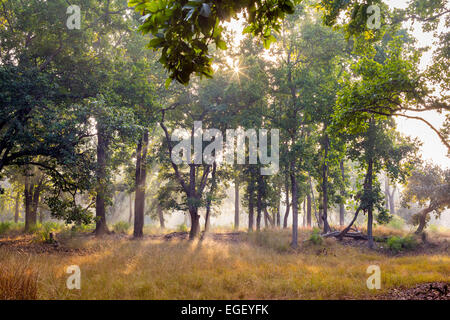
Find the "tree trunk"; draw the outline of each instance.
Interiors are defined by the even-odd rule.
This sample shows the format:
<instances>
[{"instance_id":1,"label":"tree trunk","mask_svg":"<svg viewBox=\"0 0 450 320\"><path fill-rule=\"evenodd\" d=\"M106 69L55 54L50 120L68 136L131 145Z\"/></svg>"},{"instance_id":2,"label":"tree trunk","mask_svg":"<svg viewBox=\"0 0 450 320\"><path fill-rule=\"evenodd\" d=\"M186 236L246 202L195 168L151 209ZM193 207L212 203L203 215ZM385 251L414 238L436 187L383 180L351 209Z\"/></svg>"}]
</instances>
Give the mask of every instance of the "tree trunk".
<instances>
[{"instance_id":1,"label":"tree trunk","mask_svg":"<svg viewBox=\"0 0 450 320\"><path fill-rule=\"evenodd\" d=\"M262 180L261 176L258 176L257 195L257 208L256 227L257 231L260 231L261 227L262 209L262 185L261 180Z\"/></svg>"},{"instance_id":2,"label":"tree trunk","mask_svg":"<svg viewBox=\"0 0 450 320\"><path fill-rule=\"evenodd\" d=\"M253 189L252 184L250 181L251 186L249 188L249 200L248 198L249 204L249 216L248 231L250 232L254 231L254 204Z\"/></svg>"},{"instance_id":3,"label":"tree trunk","mask_svg":"<svg viewBox=\"0 0 450 320\"><path fill-rule=\"evenodd\" d=\"M373 225L373 204L372 202L369 206L368 211L368 223L367 227L368 237L368 244L369 248L373 248L374 244L372 229ZM371 158L368 162L368 174L367 185L367 189L370 195L372 193L373 185L372 187L373 181L373 161Z\"/></svg>"},{"instance_id":4,"label":"tree trunk","mask_svg":"<svg viewBox=\"0 0 450 320\"><path fill-rule=\"evenodd\" d=\"M235 231L239 230L239 213L240 215L239 208L239 178L237 174L235 177L235 208L234 225L234 229Z\"/></svg>"},{"instance_id":5,"label":"tree trunk","mask_svg":"<svg viewBox=\"0 0 450 320\"><path fill-rule=\"evenodd\" d=\"M281 224L281 198L279 198L278 201L278 205L276 215L276 222L277 228L280 228ZM281 193L281 190L280 191Z\"/></svg>"},{"instance_id":6,"label":"tree trunk","mask_svg":"<svg viewBox=\"0 0 450 320\"><path fill-rule=\"evenodd\" d=\"M293 220L292 227L292 238L291 247L293 248L297 248L298 246L298 208L297 189L297 185L296 180L295 173L292 171L290 175L292 188L292 211L293 217L292 222ZM294 169L292 163L291 165L291 170Z\"/></svg>"},{"instance_id":7,"label":"tree trunk","mask_svg":"<svg viewBox=\"0 0 450 320\"><path fill-rule=\"evenodd\" d=\"M319 196L319 202L318 200L319 206L318 224L319 229L323 227L323 195L321 192Z\"/></svg>"},{"instance_id":8,"label":"tree trunk","mask_svg":"<svg viewBox=\"0 0 450 320\"><path fill-rule=\"evenodd\" d=\"M33 213L32 203L34 190L34 186L30 181L28 170L27 171L25 178L24 198L25 208L25 232L30 232L32 228L36 225L36 217Z\"/></svg>"},{"instance_id":9,"label":"tree trunk","mask_svg":"<svg viewBox=\"0 0 450 320\"><path fill-rule=\"evenodd\" d=\"M163 211L161 206L158 201L157 206L157 211L160 223L160 227L161 229L165 229L165 223Z\"/></svg>"},{"instance_id":10,"label":"tree trunk","mask_svg":"<svg viewBox=\"0 0 450 320\"><path fill-rule=\"evenodd\" d=\"M32 215L34 218L35 220L38 216L38 209L40 201L40 195L42 188L42 181L40 181L38 185L34 188L34 191L32 195L32 206L31 211L32 209ZM43 216L39 215L39 222L42 222L42 217Z\"/></svg>"},{"instance_id":11,"label":"tree trunk","mask_svg":"<svg viewBox=\"0 0 450 320\"><path fill-rule=\"evenodd\" d=\"M189 210L191 221L191 227L189 236L189 240L193 240L199 237L200 233L200 225L199 223L200 217L198 214L198 208L194 207L191 207Z\"/></svg>"},{"instance_id":12,"label":"tree trunk","mask_svg":"<svg viewBox=\"0 0 450 320\"><path fill-rule=\"evenodd\" d=\"M132 194L130 191L129 200L129 224L131 224L133 216L133 208L132 203L133 205L133 199Z\"/></svg>"},{"instance_id":13,"label":"tree trunk","mask_svg":"<svg viewBox=\"0 0 450 320\"><path fill-rule=\"evenodd\" d=\"M311 195L312 201L312 205L314 209L314 213L320 228L320 217L318 216L316 204L314 193L313 189L312 180L310 173L308 173L309 177L309 182Z\"/></svg>"},{"instance_id":14,"label":"tree trunk","mask_svg":"<svg viewBox=\"0 0 450 320\"><path fill-rule=\"evenodd\" d=\"M17 223L18 223L19 218L20 204L20 192L17 192L15 200L15 209L14 222Z\"/></svg>"},{"instance_id":15,"label":"tree trunk","mask_svg":"<svg viewBox=\"0 0 450 320\"><path fill-rule=\"evenodd\" d=\"M344 197L345 195L343 190L341 190L341 202L339 206L339 216L340 226L344 226L345 222L345 207L343 201L344 201ZM344 163L342 159L340 162L340 167L342 179L343 183L345 183L345 180Z\"/></svg>"},{"instance_id":16,"label":"tree trunk","mask_svg":"<svg viewBox=\"0 0 450 320\"><path fill-rule=\"evenodd\" d=\"M210 223L210 218L211 208L212 198L214 194L216 187L216 173L217 165L214 161L213 166L213 170L211 176L211 180L212 180L208 198L207 199L206 207L205 226L205 234L209 231Z\"/></svg>"},{"instance_id":17,"label":"tree trunk","mask_svg":"<svg viewBox=\"0 0 450 320\"><path fill-rule=\"evenodd\" d=\"M148 145L148 131L145 131L140 146L138 144L138 148L139 156L136 158L139 159L139 172L138 169L138 161L136 167L136 197L135 202L134 237L139 238L143 237L144 218L145 208L145 199L146 177L146 164Z\"/></svg>"},{"instance_id":18,"label":"tree trunk","mask_svg":"<svg viewBox=\"0 0 450 320\"><path fill-rule=\"evenodd\" d=\"M104 132L98 124L97 129L97 136L98 140L97 147L97 182L96 205L96 219L97 217L95 233L98 236L108 233L108 230L106 222L106 190L105 186L107 178L106 168L107 164L108 142L104 135Z\"/></svg>"},{"instance_id":19,"label":"tree trunk","mask_svg":"<svg viewBox=\"0 0 450 320\"><path fill-rule=\"evenodd\" d=\"M290 207L289 192L289 182L287 174L286 176L285 186L286 202L286 209L284 217L283 228L286 229L288 224L288 219L290 211Z\"/></svg>"},{"instance_id":20,"label":"tree trunk","mask_svg":"<svg viewBox=\"0 0 450 320\"><path fill-rule=\"evenodd\" d=\"M307 196L307 200L306 198L307 205L306 203L307 207L306 217L307 223L307 227L311 228L312 218L312 206L311 199L311 195L308 191Z\"/></svg>"},{"instance_id":21,"label":"tree trunk","mask_svg":"<svg viewBox=\"0 0 450 320\"><path fill-rule=\"evenodd\" d=\"M323 223L323 232L327 234L330 230L330 228L328 222L328 166L327 162L328 154L328 148L329 140L328 142L328 137L325 133L324 142L324 161L322 171L322 180L323 202L322 204L323 208L323 213L322 217ZM326 127L325 125L325 129L326 131Z\"/></svg>"},{"instance_id":22,"label":"tree trunk","mask_svg":"<svg viewBox=\"0 0 450 320\"><path fill-rule=\"evenodd\" d=\"M429 213L433 211L434 210L430 208L426 208L424 209L418 213L419 217L419 224L417 230L414 232L417 234L421 234L425 228L426 226L426 220Z\"/></svg>"},{"instance_id":23,"label":"tree trunk","mask_svg":"<svg viewBox=\"0 0 450 320\"><path fill-rule=\"evenodd\" d=\"M306 225L306 199L304 199L303 202L303 217L302 226L305 227Z\"/></svg>"},{"instance_id":24,"label":"tree trunk","mask_svg":"<svg viewBox=\"0 0 450 320\"><path fill-rule=\"evenodd\" d=\"M395 196L396 188L395 186L392 192L389 197L390 214L395 214Z\"/></svg>"}]
</instances>

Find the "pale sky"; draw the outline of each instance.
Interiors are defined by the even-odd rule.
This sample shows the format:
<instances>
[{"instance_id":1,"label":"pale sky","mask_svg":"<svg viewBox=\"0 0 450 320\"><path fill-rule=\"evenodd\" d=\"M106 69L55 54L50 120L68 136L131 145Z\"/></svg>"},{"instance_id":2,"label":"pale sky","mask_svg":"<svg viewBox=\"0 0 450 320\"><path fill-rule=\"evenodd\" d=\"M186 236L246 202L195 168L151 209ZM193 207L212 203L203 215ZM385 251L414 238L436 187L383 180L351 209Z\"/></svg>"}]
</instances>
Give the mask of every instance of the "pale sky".
<instances>
[{"instance_id":1,"label":"pale sky","mask_svg":"<svg viewBox=\"0 0 450 320\"><path fill-rule=\"evenodd\" d=\"M434 131L421 121L412 119L397 117L396 121L398 126L398 130L403 133L412 137L417 137L422 141L423 145L421 148L422 158L425 160L431 161L445 168L450 168L450 159L447 155L447 148L441 141ZM422 56L421 67L423 69L432 64L432 51L434 47L433 43L435 40L432 33L423 33L420 23L416 23L412 31L413 36L418 40L417 47L424 47L429 46L433 48ZM431 123L434 127L440 129L446 116L435 111L419 113L423 118ZM384 0L387 4L394 8L405 8L408 4L409 1L401 0ZM444 31L445 26L441 25L438 30ZM417 113L409 112L408 115L417 115ZM412 24L405 24L405 27L409 28Z\"/></svg>"}]
</instances>

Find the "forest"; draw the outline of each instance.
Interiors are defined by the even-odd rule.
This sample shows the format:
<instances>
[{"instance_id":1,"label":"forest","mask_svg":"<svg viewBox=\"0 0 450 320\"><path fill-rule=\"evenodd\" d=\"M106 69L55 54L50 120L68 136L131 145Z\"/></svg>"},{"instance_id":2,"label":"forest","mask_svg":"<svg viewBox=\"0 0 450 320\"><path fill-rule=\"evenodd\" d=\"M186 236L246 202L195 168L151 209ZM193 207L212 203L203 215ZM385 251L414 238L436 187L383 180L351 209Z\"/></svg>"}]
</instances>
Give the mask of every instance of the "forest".
<instances>
[{"instance_id":1,"label":"forest","mask_svg":"<svg viewBox=\"0 0 450 320\"><path fill-rule=\"evenodd\" d=\"M199 0L0 0L0 300L57 299L188 299L192 300L217 299L418 299L449 300L450 266L450 2L446 0L223 0L219 1ZM371 270L379 270L379 279L371 283Z\"/></svg>"}]
</instances>

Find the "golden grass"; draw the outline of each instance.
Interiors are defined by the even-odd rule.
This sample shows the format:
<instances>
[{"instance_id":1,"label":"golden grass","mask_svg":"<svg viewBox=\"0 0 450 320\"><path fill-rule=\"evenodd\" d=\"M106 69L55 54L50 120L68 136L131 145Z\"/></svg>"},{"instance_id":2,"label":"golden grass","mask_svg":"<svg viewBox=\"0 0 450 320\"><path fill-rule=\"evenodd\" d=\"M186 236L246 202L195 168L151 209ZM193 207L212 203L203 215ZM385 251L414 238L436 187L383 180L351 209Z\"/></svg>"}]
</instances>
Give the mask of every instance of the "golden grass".
<instances>
[{"instance_id":1,"label":"golden grass","mask_svg":"<svg viewBox=\"0 0 450 320\"><path fill-rule=\"evenodd\" d=\"M0 300L33 300L37 298L37 282L38 278L37 273L34 269L29 267L24 261L17 260L13 257L8 257L8 265L1 260L0 269Z\"/></svg>"},{"instance_id":2,"label":"golden grass","mask_svg":"<svg viewBox=\"0 0 450 320\"><path fill-rule=\"evenodd\" d=\"M40 272L38 287L38 298L45 299L337 299L376 298L375 294L383 294L390 288L402 286L409 287L419 283L437 281L450 281L450 258L447 254L392 257L364 249L344 246L328 238L322 246L316 246L304 241L308 236L307 232L301 231L301 248L295 253L285 245L289 238L289 232L268 231L261 236L271 240L260 239L257 235L243 236L245 241L234 244L209 241L199 242L149 240L137 241L126 239L119 240L110 238L77 240L69 244L74 247L93 248L92 252L82 256L53 254L27 255L10 255L0 248L0 262L5 265L25 259ZM374 292L366 288L367 266L380 265L382 276L382 289ZM69 290L65 287L68 276L64 270L71 265L79 265L81 269L81 290Z\"/></svg>"}]
</instances>

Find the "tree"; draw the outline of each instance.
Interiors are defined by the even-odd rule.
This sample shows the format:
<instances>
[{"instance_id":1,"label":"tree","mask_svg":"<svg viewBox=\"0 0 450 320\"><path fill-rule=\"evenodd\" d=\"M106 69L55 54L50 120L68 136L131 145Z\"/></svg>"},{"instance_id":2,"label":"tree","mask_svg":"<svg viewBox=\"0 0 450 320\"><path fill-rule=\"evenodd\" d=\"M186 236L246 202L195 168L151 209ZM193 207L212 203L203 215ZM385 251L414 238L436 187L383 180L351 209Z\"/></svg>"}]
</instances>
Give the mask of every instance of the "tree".
<instances>
[{"instance_id":1,"label":"tree","mask_svg":"<svg viewBox=\"0 0 450 320\"><path fill-rule=\"evenodd\" d=\"M450 207L450 170L443 170L438 166L428 163L424 165L416 168L408 179L403 195L402 203L404 207L408 207L411 202L416 203L424 208L419 212L413 216L413 223L418 226L416 233L422 233L429 219L430 213L434 212L437 218L445 209Z\"/></svg>"}]
</instances>

